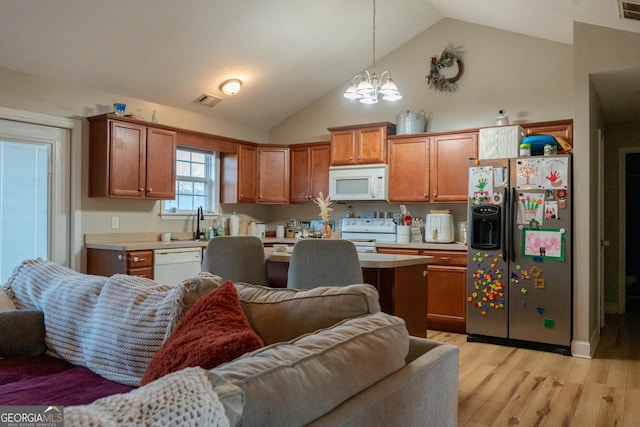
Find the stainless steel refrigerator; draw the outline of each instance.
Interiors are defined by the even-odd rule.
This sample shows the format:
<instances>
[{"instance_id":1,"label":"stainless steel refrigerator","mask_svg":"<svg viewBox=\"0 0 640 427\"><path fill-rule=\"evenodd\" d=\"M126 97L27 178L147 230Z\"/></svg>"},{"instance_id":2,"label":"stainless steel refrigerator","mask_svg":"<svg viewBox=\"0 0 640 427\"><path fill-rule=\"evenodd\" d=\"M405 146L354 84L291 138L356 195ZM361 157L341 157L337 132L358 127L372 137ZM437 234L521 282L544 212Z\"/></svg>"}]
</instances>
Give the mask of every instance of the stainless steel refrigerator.
<instances>
[{"instance_id":1,"label":"stainless steel refrigerator","mask_svg":"<svg viewBox=\"0 0 640 427\"><path fill-rule=\"evenodd\" d=\"M572 331L572 243L571 155L559 155L504 159L470 160L469 166L467 314L467 332L469 341L481 341L534 348L570 354Z\"/></svg>"}]
</instances>

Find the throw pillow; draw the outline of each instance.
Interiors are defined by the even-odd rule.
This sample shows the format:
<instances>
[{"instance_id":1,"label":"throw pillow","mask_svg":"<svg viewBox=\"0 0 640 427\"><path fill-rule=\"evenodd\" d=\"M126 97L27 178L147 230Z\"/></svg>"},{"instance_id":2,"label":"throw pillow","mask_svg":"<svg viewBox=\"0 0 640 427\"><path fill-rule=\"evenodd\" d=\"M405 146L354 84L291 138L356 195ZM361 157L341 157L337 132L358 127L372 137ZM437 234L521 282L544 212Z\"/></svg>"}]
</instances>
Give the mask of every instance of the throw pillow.
<instances>
[{"instance_id":1,"label":"throw pillow","mask_svg":"<svg viewBox=\"0 0 640 427\"><path fill-rule=\"evenodd\" d=\"M159 350L154 354L143 376L141 383L143 385L172 372L186 368L198 366L205 369L210 369L263 346L262 340L251 328L248 321L241 308L235 287L230 280L219 287L209 292L197 301L195 305L189 310L173 332Z\"/></svg>"}]
</instances>

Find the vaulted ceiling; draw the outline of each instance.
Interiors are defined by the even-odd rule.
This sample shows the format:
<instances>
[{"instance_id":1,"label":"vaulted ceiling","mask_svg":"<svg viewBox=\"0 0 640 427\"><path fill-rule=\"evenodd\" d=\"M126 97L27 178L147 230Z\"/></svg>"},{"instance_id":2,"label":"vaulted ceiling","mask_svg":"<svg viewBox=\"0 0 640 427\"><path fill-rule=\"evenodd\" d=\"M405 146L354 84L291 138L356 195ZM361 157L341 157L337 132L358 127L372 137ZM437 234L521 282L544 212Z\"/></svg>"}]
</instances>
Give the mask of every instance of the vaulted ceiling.
<instances>
[{"instance_id":1,"label":"vaulted ceiling","mask_svg":"<svg viewBox=\"0 0 640 427\"><path fill-rule=\"evenodd\" d=\"M234 1L206 0L3 0L0 6L0 67L42 76L247 124L260 129L269 129L327 92L344 83L371 64L372 0L274 0L240 0ZM640 33L640 21L621 20L616 0L377 0L376 41L377 58L386 55L443 18L447 17L565 43L572 44L573 21L577 21ZM223 95L218 87L221 81L239 77L244 83L241 93L231 98ZM224 100L211 109L194 102L204 92L220 97ZM602 100L624 110L617 93L612 92ZM609 79L603 78L595 81L598 92L608 91ZM640 73L625 73L622 77L640 82Z\"/></svg>"}]
</instances>

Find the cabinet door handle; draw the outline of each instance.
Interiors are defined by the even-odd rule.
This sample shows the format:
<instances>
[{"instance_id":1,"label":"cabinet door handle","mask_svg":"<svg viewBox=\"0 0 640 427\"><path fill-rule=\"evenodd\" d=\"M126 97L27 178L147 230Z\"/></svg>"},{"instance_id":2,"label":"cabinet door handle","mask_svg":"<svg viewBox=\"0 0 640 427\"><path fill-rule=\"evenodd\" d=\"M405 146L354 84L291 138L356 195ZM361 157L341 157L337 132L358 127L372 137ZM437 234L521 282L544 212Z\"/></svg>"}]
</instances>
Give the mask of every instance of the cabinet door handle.
<instances>
[{"instance_id":1,"label":"cabinet door handle","mask_svg":"<svg viewBox=\"0 0 640 427\"><path fill-rule=\"evenodd\" d=\"M146 260L145 258L138 258L137 256L133 256L135 257L131 258L131 261L135 263L142 262Z\"/></svg>"},{"instance_id":2,"label":"cabinet door handle","mask_svg":"<svg viewBox=\"0 0 640 427\"><path fill-rule=\"evenodd\" d=\"M434 192L433 195L434 198L438 197L437 196L437 192Z\"/></svg>"},{"instance_id":3,"label":"cabinet door handle","mask_svg":"<svg viewBox=\"0 0 640 427\"><path fill-rule=\"evenodd\" d=\"M137 190L140 192L144 192L144 187L143 189L142 187Z\"/></svg>"},{"instance_id":4,"label":"cabinet door handle","mask_svg":"<svg viewBox=\"0 0 640 427\"><path fill-rule=\"evenodd\" d=\"M428 193L424 193L424 198L427 199L428 199Z\"/></svg>"},{"instance_id":5,"label":"cabinet door handle","mask_svg":"<svg viewBox=\"0 0 640 427\"><path fill-rule=\"evenodd\" d=\"M149 187L148 192L153 192L152 188L150 188Z\"/></svg>"},{"instance_id":6,"label":"cabinet door handle","mask_svg":"<svg viewBox=\"0 0 640 427\"><path fill-rule=\"evenodd\" d=\"M440 261L443 262L449 262L450 260L450 258L448 257L440 257Z\"/></svg>"}]
</instances>

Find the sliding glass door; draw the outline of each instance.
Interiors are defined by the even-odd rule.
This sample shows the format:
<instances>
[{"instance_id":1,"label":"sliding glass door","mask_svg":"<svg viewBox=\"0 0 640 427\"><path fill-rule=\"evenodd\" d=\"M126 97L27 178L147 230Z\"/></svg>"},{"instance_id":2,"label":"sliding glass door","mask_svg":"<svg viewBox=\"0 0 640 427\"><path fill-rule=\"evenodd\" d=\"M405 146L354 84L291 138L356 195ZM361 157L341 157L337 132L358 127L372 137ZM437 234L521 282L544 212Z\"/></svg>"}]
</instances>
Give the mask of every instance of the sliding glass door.
<instances>
[{"instance_id":1,"label":"sliding glass door","mask_svg":"<svg viewBox=\"0 0 640 427\"><path fill-rule=\"evenodd\" d=\"M60 128L0 120L0 283L4 283L19 263L26 259L41 258L48 259L68 265L69 247L69 182L68 131Z\"/></svg>"}]
</instances>

